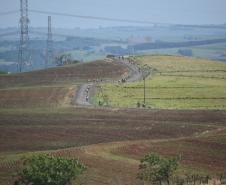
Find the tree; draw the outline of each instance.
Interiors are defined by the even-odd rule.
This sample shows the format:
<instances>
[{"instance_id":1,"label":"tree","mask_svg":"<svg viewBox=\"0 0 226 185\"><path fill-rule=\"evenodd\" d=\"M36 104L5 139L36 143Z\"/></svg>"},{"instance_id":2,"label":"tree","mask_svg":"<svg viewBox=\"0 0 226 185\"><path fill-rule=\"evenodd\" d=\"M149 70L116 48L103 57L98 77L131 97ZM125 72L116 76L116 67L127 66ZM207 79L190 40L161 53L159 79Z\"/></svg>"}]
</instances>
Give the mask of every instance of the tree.
<instances>
[{"instance_id":1,"label":"tree","mask_svg":"<svg viewBox=\"0 0 226 185\"><path fill-rule=\"evenodd\" d=\"M178 166L178 160L175 158L168 158L162 157L156 154L152 153L148 155L146 155L142 160L141 158L139 168L140 172L138 174L138 178L142 180L150 182L154 184L158 183L160 184L163 182L165 182L169 185L170 184L170 180L176 170L177 170Z\"/></svg>"},{"instance_id":2,"label":"tree","mask_svg":"<svg viewBox=\"0 0 226 185\"><path fill-rule=\"evenodd\" d=\"M59 56L56 57L57 66L58 64L59 66L62 65L71 64L72 60L72 58L71 54L70 54L64 53L66 54L63 54Z\"/></svg>"},{"instance_id":3,"label":"tree","mask_svg":"<svg viewBox=\"0 0 226 185\"><path fill-rule=\"evenodd\" d=\"M22 170L18 172L18 178L13 185L64 185L68 185L72 182L70 181L77 179L80 174L85 170L85 166L77 159L72 159L47 155L39 155L26 159L24 162L24 166Z\"/></svg>"},{"instance_id":4,"label":"tree","mask_svg":"<svg viewBox=\"0 0 226 185\"><path fill-rule=\"evenodd\" d=\"M175 158L163 158L160 166L161 166L159 173L160 171L160 175L163 181L166 181L168 185L170 184L170 178L175 174L173 173L177 170L178 166L178 160Z\"/></svg>"}]
</instances>

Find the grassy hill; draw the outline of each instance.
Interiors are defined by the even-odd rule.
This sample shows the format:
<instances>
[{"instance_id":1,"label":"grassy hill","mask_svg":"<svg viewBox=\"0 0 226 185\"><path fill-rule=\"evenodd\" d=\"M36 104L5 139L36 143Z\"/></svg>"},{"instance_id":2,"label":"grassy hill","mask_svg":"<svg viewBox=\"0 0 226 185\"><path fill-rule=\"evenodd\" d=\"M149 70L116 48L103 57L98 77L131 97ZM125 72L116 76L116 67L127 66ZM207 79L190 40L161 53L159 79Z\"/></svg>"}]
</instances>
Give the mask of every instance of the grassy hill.
<instances>
[{"instance_id":1,"label":"grassy hill","mask_svg":"<svg viewBox=\"0 0 226 185\"><path fill-rule=\"evenodd\" d=\"M149 56L144 56L136 57L135 60L140 67L147 65L151 67L151 75L146 80L146 102L148 106L152 108L169 109L226 109L226 97L225 93L226 89L226 63L199 59L181 57L169 56L159 56L151 55ZM108 97L109 103L111 106L128 107L136 107L138 102L143 103L144 96L143 81L137 82L126 84L109 84L103 85L99 88L99 92L95 100L103 99L103 96Z\"/></svg>"}]
</instances>

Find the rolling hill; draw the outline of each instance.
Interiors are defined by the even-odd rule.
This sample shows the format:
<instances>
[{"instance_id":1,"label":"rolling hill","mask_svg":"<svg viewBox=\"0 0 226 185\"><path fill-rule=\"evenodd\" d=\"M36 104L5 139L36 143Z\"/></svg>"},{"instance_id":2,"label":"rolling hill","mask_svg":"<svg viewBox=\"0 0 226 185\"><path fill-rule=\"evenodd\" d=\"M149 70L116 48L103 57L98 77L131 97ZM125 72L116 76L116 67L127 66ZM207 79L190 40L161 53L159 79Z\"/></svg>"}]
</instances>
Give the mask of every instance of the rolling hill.
<instances>
[{"instance_id":1,"label":"rolling hill","mask_svg":"<svg viewBox=\"0 0 226 185\"><path fill-rule=\"evenodd\" d=\"M128 68L116 62L97 61L93 63L82 64L26 73L0 76L0 181L0 185L13 184L15 172L21 168L23 158L40 153L50 153L56 155L68 157L79 157L88 168L78 181L84 184L104 185L121 184L131 184L138 185L143 183L136 178L139 166L139 159L148 153L155 152L165 156L180 156L181 162L179 169L180 174L207 174L214 178L220 173L226 172L226 152L225 148L226 138L226 114L225 110L191 110L179 109L178 105L183 108L181 100L175 99L177 109L168 110L164 109L149 109L125 108L125 104L132 107L135 103L133 93L138 97L142 97L141 91L142 81L122 84L98 84L104 89L103 93L109 93L112 107L78 107L72 104L80 85L98 79L115 81L131 73ZM208 95L214 95L220 97L225 83L224 63L178 57L162 56L141 56L135 58L140 67L146 64L151 66L152 75L146 79L150 91L154 87L153 94L162 97L172 95L177 98L187 91L193 95L199 95L200 89ZM156 105L166 108L172 108L167 100L156 100ZM198 105L205 106L201 100ZM154 105L150 100L149 105ZM122 97L128 93L128 97ZM224 100L220 101L224 106ZM190 105L186 102L185 106Z\"/></svg>"}]
</instances>

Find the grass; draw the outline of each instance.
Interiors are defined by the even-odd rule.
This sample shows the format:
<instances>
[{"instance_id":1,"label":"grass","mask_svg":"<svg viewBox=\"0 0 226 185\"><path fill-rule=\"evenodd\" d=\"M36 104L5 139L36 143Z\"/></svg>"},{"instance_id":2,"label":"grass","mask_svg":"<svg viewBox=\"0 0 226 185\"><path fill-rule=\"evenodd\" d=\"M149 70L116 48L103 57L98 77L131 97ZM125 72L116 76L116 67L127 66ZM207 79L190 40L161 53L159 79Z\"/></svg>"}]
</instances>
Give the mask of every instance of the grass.
<instances>
[{"instance_id":1,"label":"grass","mask_svg":"<svg viewBox=\"0 0 226 185\"><path fill-rule=\"evenodd\" d=\"M226 89L226 63L206 60L171 56L141 56L135 58L139 66L148 65L153 69L152 73L146 80L146 102L148 106L152 108L169 109L226 109L226 97L225 93ZM138 102L142 103L144 98L143 81L124 84L109 84L103 85L97 89L99 89L97 96L95 97L95 101L103 101L103 97L107 97L108 102L111 106L128 107L136 107Z\"/></svg>"},{"instance_id":2,"label":"grass","mask_svg":"<svg viewBox=\"0 0 226 185\"><path fill-rule=\"evenodd\" d=\"M6 75L7 73L8 72L0 71L0 75Z\"/></svg>"},{"instance_id":3,"label":"grass","mask_svg":"<svg viewBox=\"0 0 226 185\"><path fill-rule=\"evenodd\" d=\"M115 155L120 155L120 156L138 160L143 157L147 153L154 152L162 155L169 156L173 156L175 157L180 155L181 159L182 169L189 172L193 168L192 173L202 173L211 174L213 171L216 175L217 172L222 172L225 170L226 162L225 154L226 152L225 148L226 136L225 130L223 133L218 134L214 132L214 135L189 138L183 139L153 142L153 140L149 141L141 142L132 142L123 147L118 147L114 152ZM207 163L205 162L210 161Z\"/></svg>"},{"instance_id":4,"label":"grass","mask_svg":"<svg viewBox=\"0 0 226 185\"><path fill-rule=\"evenodd\" d=\"M226 43L220 43L216 44L206 45L190 47L179 48L161 49L157 49L149 50L142 53L146 53L150 54L173 55L179 55L178 52L179 49L185 49L192 50L193 56L193 57L210 59L213 60L219 59L220 60L226 60L225 53L226 55L225 46L226 48Z\"/></svg>"},{"instance_id":5,"label":"grass","mask_svg":"<svg viewBox=\"0 0 226 185\"><path fill-rule=\"evenodd\" d=\"M7 51L11 51L13 49L10 47L0 47L0 53L7 52Z\"/></svg>"},{"instance_id":6,"label":"grass","mask_svg":"<svg viewBox=\"0 0 226 185\"><path fill-rule=\"evenodd\" d=\"M89 61L91 61L103 59L106 57L106 53L95 51L90 50L92 51L79 50L81 51L77 50L73 50L68 52L66 52L72 55L72 57L78 60Z\"/></svg>"}]
</instances>

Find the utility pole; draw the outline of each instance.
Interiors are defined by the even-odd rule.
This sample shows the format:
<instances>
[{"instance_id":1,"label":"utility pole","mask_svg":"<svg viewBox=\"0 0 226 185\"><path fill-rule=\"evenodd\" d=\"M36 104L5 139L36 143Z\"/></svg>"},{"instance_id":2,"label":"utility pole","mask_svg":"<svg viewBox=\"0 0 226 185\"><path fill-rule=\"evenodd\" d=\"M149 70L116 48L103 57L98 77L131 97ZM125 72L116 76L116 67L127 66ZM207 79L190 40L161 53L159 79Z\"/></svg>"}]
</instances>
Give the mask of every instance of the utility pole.
<instances>
[{"instance_id":1,"label":"utility pole","mask_svg":"<svg viewBox=\"0 0 226 185\"><path fill-rule=\"evenodd\" d=\"M144 108L146 105L146 81L145 77L143 77L144 85L144 100L143 103L144 101L143 106Z\"/></svg>"},{"instance_id":2,"label":"utility pole","mask_svg":"<svg viewBox=\"0 0 226 185\"><path fill-rule=\"evenodd\" d=\"M27 66L31 66L31 57L29 49L29 30L28 26L30 21L29 22L28 13L28 0L20 0L20 19L19 23L20 27L20 40L18 58L18 71L21 72L23 71L24 66L29 65Z\"/></svg>"},{"instance_id":3,"label":"utility pole","mask_svg":"<svg viewBox=\"0 0 226 185\"><path fill-rule=\"evenodd\" d=\"M51 17L52 16L48 16L48 28L47 43L46 51L45 64L46 69L48 65L51 64L52 64L53 58L53 47L52 32Z\"/></svg>"}]
</instances>

